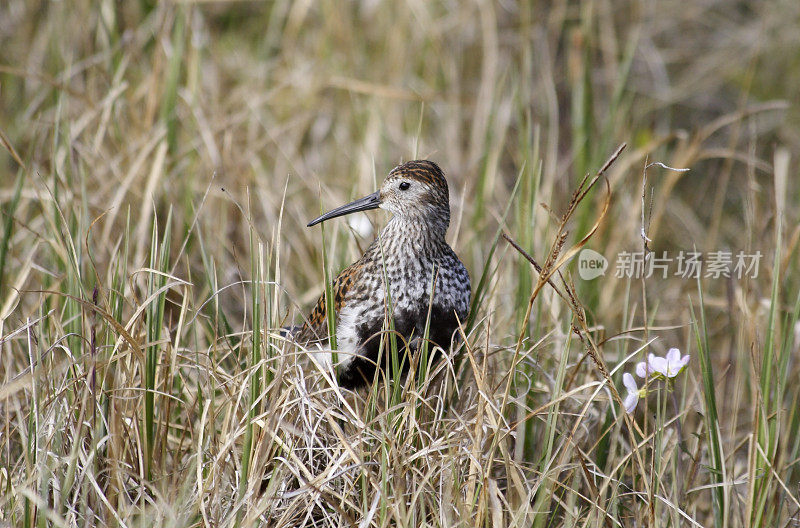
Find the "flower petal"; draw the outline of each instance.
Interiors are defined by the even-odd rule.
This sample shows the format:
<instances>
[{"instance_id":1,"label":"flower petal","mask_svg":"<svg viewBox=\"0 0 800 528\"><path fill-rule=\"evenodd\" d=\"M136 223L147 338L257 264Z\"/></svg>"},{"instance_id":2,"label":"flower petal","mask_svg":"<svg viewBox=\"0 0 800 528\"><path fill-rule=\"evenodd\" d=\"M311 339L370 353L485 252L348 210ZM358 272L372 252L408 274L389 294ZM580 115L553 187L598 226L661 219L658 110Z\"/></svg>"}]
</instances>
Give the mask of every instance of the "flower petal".
<instances>
[{"instance_id":1,"label":"flower petal","mask_svg":"<svg viewBox=\"0 0 800 528\"><path fill-rule=\"evenodd\" d=\"M638 390L638 388L635 380L631 374L627 372L623 374L623 384L630 393L636 393Z\"/></svg>"},{"instance_id":2,"label":"flower petal","mask_svg":"<svg viewBox=\"0 0 800 528\"><path fill-rule=\"evenodd\" d=\"M623 404L625 408L627 413L632 413L635 409L638 402L639 396L638 398L638 393L634 392L629 392L625 398Z\"/></svg>"},{"instance_id":3,"label":"flower petal","mask_svg":"<svg viewBox=\"0 0 800 528\"><path fill-rule=\"evenodd\" d=\"M648 366L647 362L638 362L635 368L635 371L638 377L642 378L646 378L648 373Z\"/></svg>"},{"instance_id":4,"label":"flower petal","mask_svg":"<svg viewBox=\"0 0 800 528\"><path fill-rule=\"evenodd\" d=\"M674 347L669 349L665 357L669 363L676 363L681 359L680 349Z\"/></svg>"},{"instance_id":5,"label":"flower petal","mask_svg":"<svg viewBox=\"0 0 800 528\"><path fill-rule=\"evenodd\" d=\"M650 352L648 355L648 360L647 360L649 372L651 375L656 372L655 367L658 363L664 359Z\"/></svg>"},{"instance_id":6,"label":"flower petal","mask_svg":"<svg viewBox=\"0 0 800 528\"><path fill-rule=\"evenodd\" d=\"M668 371L669 364L666 358L655 356L654 355L649 358L649 367L652 372L660 374L666 376Z\"/></svg>"}]
</instances>

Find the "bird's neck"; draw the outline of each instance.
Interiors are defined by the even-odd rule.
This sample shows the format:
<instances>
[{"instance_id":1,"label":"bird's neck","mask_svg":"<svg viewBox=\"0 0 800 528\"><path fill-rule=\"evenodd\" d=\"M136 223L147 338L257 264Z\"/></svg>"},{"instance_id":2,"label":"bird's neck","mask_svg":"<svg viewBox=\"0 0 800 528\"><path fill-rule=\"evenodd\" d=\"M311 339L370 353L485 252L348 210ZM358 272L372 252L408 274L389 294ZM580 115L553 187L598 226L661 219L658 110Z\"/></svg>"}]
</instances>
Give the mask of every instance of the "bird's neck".
<instances>
[{"instance_id":1,"label":"bird's neck","mask_svg":"<svg viewBox=\"0 0 800 528\"><path fill-rule=\"evenodd\" d=\"M390 237L415 239L424 238L433 241L444 241L448 227L449 222L438 219L432 219L403 216L393 216L381 232L381 237Z\"/></svg>"}]
</instances>

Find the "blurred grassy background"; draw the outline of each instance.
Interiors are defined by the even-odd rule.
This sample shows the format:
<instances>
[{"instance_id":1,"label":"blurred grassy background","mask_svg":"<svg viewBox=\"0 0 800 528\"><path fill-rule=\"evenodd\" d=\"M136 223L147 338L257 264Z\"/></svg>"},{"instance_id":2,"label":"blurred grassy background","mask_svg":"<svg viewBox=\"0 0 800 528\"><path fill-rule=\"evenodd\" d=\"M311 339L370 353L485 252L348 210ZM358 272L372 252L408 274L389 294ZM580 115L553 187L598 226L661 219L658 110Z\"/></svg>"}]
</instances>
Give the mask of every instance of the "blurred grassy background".
<instances>
[{"instance_id":1,"label":"blurred grassy background","mask_svg":"<svg viewBox=\"0 0 800 528\"><path fill-rule=\"evenodd\" d=\"M777 526L797 519L800 437L798 359L800 92L800 3L793 0L735 1L377 2L151 2L6 0L0 7L0 200L3 234L0 256L0 406L4 407L0 484L6 492L0 522L28 526L145 522L165 525L303 524L365 519L367 525L541 525L616 524ZM337 493L340 501L277 499L276 483L302 473L295 459L276 469L267 461L287 456L295 434L317 447L341 441L342 435L306 437L293 381L282 380L277 337L263 331L299 319L323 289L323 248L332 273L355 260L373 237L338 221L321 230L304 228L319 212L373 191L392 166L415 157L435 160L449 177L453 215L450 240L471 273L474 289L485 274L468 344L478 362L461 364L459 405L444 405L406 441L394 426L362 455L389 457L378 470L370 466ZM694 357L674 408L656 413L683 426L639 414L640 466L625 457L637 442L606 396L575 390L603 379L570 336L571 309L545 288L526 323L522 318L538 274L496 234L500 227L543 264L573 189L624 141L629 146L607 174L612 194L610 209L588 246L607 256L611 266L605 278L582 282L569 264L593 337L610 367L677 346ZM614 279L615 255L642 249L642 171L653 160L690 172L647 169L645 223L653 251L760 251L764 256L756 279ZM464 438L468 459L456 440L433 465L451 478L452 491L446 493L408 448L449 438ZM601 186L587 197L567 226L570 246L594 225L606 196ZM258 503L258 477L247 478L259 461L271 470L269 493ZM266 428L289 431L286 438L258 438L258 419L283 416ZM328 517L308 513L321 502L339 504ZM407 482L401 475L415 459L421 472ZM372 477L384 483L376 515ZM474 372L484 357L491 384ZM512 363L517 339L524 343L520 364ZM379 212L368 216L377 230L386 220ZM377 424L393 423L394 415L377 412ZM716 429L723 458L712 455ZM392 466L398 481L384 482ZM325 404L308 406L325 416Z\"/></svg>"}]
</instances>

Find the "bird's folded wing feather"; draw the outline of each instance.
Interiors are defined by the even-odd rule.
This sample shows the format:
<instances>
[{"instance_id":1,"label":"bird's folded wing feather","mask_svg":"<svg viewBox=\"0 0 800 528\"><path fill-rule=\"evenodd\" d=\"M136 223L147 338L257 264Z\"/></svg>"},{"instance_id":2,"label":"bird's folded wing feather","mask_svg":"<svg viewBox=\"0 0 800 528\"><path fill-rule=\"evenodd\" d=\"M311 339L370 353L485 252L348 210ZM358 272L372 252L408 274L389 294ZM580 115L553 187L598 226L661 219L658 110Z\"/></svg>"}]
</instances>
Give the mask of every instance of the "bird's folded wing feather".
<instances>
[{"instance_id":1,"label":"bird's folded wing feather","mask_svg":"<svg viewBox=\"0 0 800 528\"><path fill-rule=\"evenodd\" d=\"M300 343L306 343L325 340L328 336L327 327L327 318L325 292L323 292L304 324L296 336L296 341ZM336 277L332 285L334 311L338 314L344 305L348 292L356 281L361 268L359 260L345 269Z\"/></svg>"}]
</instances>

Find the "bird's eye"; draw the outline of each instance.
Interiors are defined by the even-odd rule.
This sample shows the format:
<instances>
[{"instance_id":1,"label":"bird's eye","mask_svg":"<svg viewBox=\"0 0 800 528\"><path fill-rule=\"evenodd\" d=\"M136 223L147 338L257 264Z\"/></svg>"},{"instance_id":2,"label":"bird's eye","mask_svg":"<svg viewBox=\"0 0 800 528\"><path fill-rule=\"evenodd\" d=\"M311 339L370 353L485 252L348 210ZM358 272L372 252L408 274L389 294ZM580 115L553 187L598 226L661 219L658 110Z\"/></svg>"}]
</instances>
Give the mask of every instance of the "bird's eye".
<instances>
[{"instance_id":1,"label":"bird's eye","mask_svg":"<svg viewBox=\"0 0 800 528\"><path fill-rule=\"evenodd\" d=\"M399 184L399 189L404 191L410 188L410 183L404 181Z\"/></svg>"}]
</instances>

